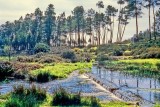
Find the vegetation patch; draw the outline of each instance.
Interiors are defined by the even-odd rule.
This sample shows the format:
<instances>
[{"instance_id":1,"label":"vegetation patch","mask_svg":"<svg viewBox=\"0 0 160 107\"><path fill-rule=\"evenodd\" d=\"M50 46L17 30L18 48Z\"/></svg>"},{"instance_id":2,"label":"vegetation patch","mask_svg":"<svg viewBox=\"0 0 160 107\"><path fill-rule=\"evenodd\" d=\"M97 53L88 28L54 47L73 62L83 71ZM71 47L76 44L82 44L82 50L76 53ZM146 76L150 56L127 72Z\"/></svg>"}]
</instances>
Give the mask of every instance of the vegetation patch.
<instances>
[{"instance_id":1,"label":"vegetation patch","mask_svg":"<svg viewBox=\"0 0 160 107\"><path fill-rule=\"evenodd\" d=\"M135 76L143 76L141 77L147 76L145 77L159 78L160 76L159 68L159 64L160 60L158 59L134 59L130 60L125 60L111 61L107 61L105 62L105 66L107 69L118 70L123 71L123 72L131 74Z\"/></svg>"},{"instance_id":2,"label":"vegetation patch","mask_svg":"<svg viewBox=\"0 0 160 107\"><path fill-rule=\"evenodd\" d=\"M5 107L39 107L39 106L46 98L46 92L43 90L39 88L35 88L37 87L33 85L32 87L27 89L28 88L24 88L23 86L14 87L14 91L10 94L10 98L5 102Z\"/></svg>"},{"instance_id":3,"label":"vegetation patch","mask_svg":"<svg viewBox=\"0 0 160 107\"><path fill-rule=\"evenodd\" d=\"M52 79L55 78L65 78L72 72L76 70L87 68L91 68L92 67L92 63L60 63L56 64L54 66L50 66L49 64L47 65L43 68L42 68L35 70L30 71L30 75L33 77L37 78L39 74L42 76L42 74L47 72L47 76L48 74Z\"/></svg>"},{"instance_id":4,"label":"vegetation patch","mask_svg":"<svg viewBox=\"0 0 160 107\"><path fill-rule=\"evenodd\" d=\"M89 97L88 100L86 100L87 98L84 97L84 98L80 96L80 92L79 94L71 94L69 93L65 90L61 88L55 92L53 96L52 105L55 106L92 106L99 107L100 105L98 100L94 97Z\"/></svg>"},{"instance_id":5,"label":"vegetation patch","mask_svg":"<svg viewBox=\"0 0 160 107\"><path fill-rule=\"evenodd\" d=\"M0 62L0 81L5 79L7 77L12 75L14 71L12 64L9 62Z\"/></svg>"}]
</instances>

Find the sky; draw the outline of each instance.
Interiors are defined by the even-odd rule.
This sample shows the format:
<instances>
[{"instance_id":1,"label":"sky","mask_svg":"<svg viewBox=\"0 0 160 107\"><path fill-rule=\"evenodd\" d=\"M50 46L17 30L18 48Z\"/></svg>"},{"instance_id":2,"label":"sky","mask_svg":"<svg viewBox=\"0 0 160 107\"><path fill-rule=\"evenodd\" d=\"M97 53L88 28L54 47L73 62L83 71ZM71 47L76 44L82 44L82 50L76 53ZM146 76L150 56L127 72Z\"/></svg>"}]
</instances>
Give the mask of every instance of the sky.
<instances>
[{"instance_id":1,"label":"sky","mask_svg":"<svg viewBox=\"0 0 160 107\"><path fill-rule=\"evenodd\" d=\"M7 21L9 21L14 22L12 21L17 20L21 17L19 16L25 16L25 14L29 13L33 13L36 8L40 8L44 12L49 4L53 4L55 8L56 15L58 15L63 12L66 12L66 15L70 15L72 10L77 6L83 6L85 10L92 8L96 10L97 9L96 4L99 0L0 0L0 24L2 24L6 22ZM127 25L126 30L124 37L124 39L126 39L130 38L135 34L136 30L135 23L135 19L129 20L130 23ZM139 19L139 31L143 31L147 29L148 27L148 13L146 9L144 9L144 13L143 17ZM106 9L107 5L112 5L117 8L119 7L117 3L117 0L102 0ZM116 33L118 28L115 28L115 34L117 34ZM114 41L116 37L116 35L115 35L114 37ZM104 11L105 9L101 10ZM115 22L117 23L119 21ZM114 25L116 26L118 24Z\"/></svg>"}]
</instances>

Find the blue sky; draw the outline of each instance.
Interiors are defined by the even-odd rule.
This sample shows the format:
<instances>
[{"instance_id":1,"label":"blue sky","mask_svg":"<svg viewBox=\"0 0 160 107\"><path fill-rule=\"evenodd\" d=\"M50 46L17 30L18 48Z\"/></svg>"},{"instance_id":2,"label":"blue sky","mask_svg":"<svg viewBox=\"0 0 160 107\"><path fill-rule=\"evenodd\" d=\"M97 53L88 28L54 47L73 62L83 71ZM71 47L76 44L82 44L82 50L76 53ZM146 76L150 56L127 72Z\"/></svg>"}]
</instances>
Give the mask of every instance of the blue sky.
<instances>
[{"instance_id":1,"label":"blue sky","mask_svg":"<svg viewBox=\"0 0 160 107\"><path fill-rule=\"evenodd\" d=\"M90 8L97 9L96 4L99 1L97 0L0 0L0 24L2 24L6 22L7 21L13 21L19 19L20 16L25 16L26 12L27 13L35 12L34 11L38 6L43 12L47 8L48 4L54 4L56 13L57 15L65 11L67 15L71 14L71 12L75 6L80 6L80 5L84 6L85 10L90 9ZM124 39L130 38L135 32L135 19L132 19L126 29L126 30L125 34ZM148 28L148 23L147 10L144 10L144 13L143 18L139 19L139 30L142 31ZM103 0L106 9L107 5L112 5L116 7L116 8L120 7L117 5L117 0ZM118 28L115 28L115 33L117 29Z\"/></svg>"}]
</instances>

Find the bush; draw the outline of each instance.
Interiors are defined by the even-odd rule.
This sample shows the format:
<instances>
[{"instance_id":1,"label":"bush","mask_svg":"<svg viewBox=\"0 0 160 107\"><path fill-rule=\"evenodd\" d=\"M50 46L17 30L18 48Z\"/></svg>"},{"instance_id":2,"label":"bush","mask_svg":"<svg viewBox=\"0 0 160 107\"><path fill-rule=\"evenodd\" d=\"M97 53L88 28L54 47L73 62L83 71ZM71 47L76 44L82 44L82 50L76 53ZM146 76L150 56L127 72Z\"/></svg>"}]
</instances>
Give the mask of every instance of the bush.
<instances>
[{"instance_id":1,"label":"bush","mask_svg":"<svg viewBox=\"0 0 160 107\"><path fill-rule=\"evenodd\" d=\"M34 48L35 53L44 52L49 52L50 49L49 46L43 43L37 43Z\"/></svg>"},{"instance_id":2,"label":"bush","mask_svg":"<svg viewBox=\"0 0 160 107\"><path fill-rule=\"evenodd\" d=\"M0 80L2 80L6 78L7 76L11 76L13 74L14 70L11 63L9 62L0 62Z\"/></svg>"},{"instance_id":3,"label":"bush","mask_svg":"<svg viewBox=\"0 0 160 107\"><path fill-rule=\"evenodd\" d=\"M131 56L131 51L126 51L122 54L125 56Z\"/></svg>"},{"instance_id":4,"label":"bush","mask_svg":"<svg viewBox=\"0 0 160 107\"><path fill-rule=\"evenodd\" d=\"M5 107L39 107L39 104L46 99L46 92L43 90L39 88L35 88L37 87L33 85L31 88L26 88L22 86L20 86L14 87L14 89L12 93L11 92L11 96L10 99L6 102Z\"/></svg>"},{"instance_id":5,"label":"bush","mask_svg":"<svg viewBox=\"0 0 160 107\"><path fill-rule=\"evenodd\" d=\"M45 57L43 58L38 62L43 63L52 63L56 61L51 57Z\"/></svg>"},{"instance_id":6,"label":"bush","mask_svg":"<svg viewBox=\"0 0 160 107\"><path fill-rule=\"evenodd\" d=\"M41 83L48 82L50 80L51 76L48 72L41 72L37 74L37 76L36 81Z\"/></svg>"},{"instance_id":7,"label":"bush","mask_svg":"<svg viewBox=\"0 0 160 107\"><path fill-rule=\"evenodd\" d=\"M101 54L97 56L96 60L99 61L104 61L109 60L109 59L108 55Z\"/></svg>"},{"instance_id":8,"label":"bush","mask_svg":"<svg viewBox=\"0 0 160 107\"><path fill-rule=\"evenodd\" d=\"M34 62L34 58L25 56L18 56L17 59L17 61L22 62Z\"/></svg>"},{"instance_id":9,"label":"bush","mask_svg":"<svg viewBox=\"0 0 160 107\"><path fill-rule=\"evenodd\" d=\"M61 88L55 92L53 97L52 104L54 106L65 106L76 105L80 105L81 101L81 99L80 94L70 94L62 88Z\"/></svg>"},{"instance_id":10,"label":"bush","mask_svg":"<svg viewBox=\"0 0 160 107\"><path fill-rule=\"evenodd\" d=\"M158 70L160 70L160 63L157 63L156 65Z\"/></svg>"},{"instance_id":11,"label":"bush","mask_svg":"<svg viewBox=\"0 0 160 107\"><path fill-rule=\"evenodd\" d=\"M62 57L68 59L75 59L76 56L74 52L72 51L67 51L62 53Z\"/></svg>"},{"instance_id":12,"label":"bush","mask_svg":"<svg viewBox=\"0 0 160 107\"><path fill-rule=\"evenodd\" d=\"M113 53L114 56L122 56L123 54L123 52L119 50L115 50Z\"/></svg>"}]
</instances>

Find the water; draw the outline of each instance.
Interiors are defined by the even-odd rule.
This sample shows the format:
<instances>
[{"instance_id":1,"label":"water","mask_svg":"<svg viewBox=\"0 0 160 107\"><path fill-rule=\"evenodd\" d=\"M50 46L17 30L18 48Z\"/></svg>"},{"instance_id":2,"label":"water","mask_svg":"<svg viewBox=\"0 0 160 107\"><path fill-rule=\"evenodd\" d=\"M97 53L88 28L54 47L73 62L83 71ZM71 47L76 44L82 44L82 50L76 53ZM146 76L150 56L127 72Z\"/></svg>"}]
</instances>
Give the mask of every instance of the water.
<instances>
[{"instance_id":1,"label":"water","mask_svg":"<svg viewBox=\"0 0 160 107\"><path fill-rule=\"evenodd\" d=\"M117 71L110 71L103 68L98 68L100 67L93 66L92 69L92 74L96 75L97 76L103 80L109 81L111 82L122 90L125 91L130 91L136 94L137 95L141 96L142 98L148 101L155 103L160 103L160 81L157 79L137 76L132 76L134 75L127 74L123 72Z\"/></svg>"}]
</instances>

